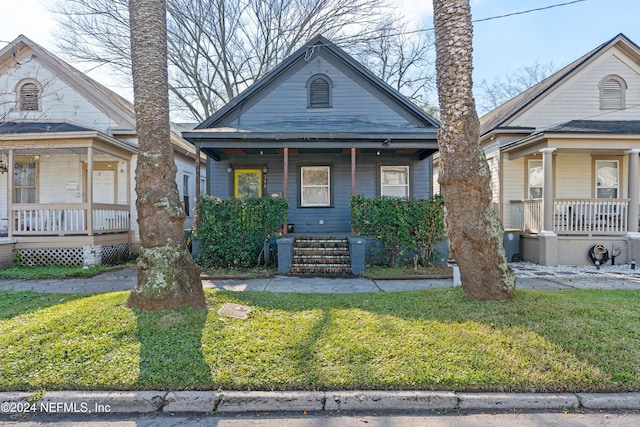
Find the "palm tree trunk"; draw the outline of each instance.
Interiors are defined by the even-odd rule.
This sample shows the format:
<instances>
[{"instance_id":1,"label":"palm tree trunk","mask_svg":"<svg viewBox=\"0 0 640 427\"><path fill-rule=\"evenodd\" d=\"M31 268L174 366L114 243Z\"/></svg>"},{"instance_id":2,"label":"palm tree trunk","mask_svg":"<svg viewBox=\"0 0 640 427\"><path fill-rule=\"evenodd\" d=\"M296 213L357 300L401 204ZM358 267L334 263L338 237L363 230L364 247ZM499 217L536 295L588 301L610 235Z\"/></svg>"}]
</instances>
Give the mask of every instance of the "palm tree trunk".
<instances>
[{"instance_id":1,"label":"palm tree trunk","mask_svg":"<svg viewBox=\"0 0 640 427\"><path fill-rule=\"evenodd\" d=\"M129 4L130 17L132 63L134 91L134 101L139 149L136 170L136 205L142 246L138 260L138 282L127 301L128 306L146 310L172 309L188 306L205 308L206 304L198 269L187 250L184 242L183 227L185 215L179 199L170 133L168 93L166 10L165 0L131 0Z\"/></svg>"},{"instance_id":2,"label":"palm tree trunk","mask_svg":"<svg viewBox=\"0 0 640 427\"><path fill-rule=\"evenodd\" d=\"M511 297L515 289L515 276L507 263L504 249L502 245L503 226L491 207L490 171L479 140L479 123L472 92L472 27L469 0L433 0L436 41L436 65L441 124L438 137L440 164L439 181L447 210L447 225L450 244L460 270L463 289L465 297L478 300L498 300Z\"/></svg>"}]
</instances>

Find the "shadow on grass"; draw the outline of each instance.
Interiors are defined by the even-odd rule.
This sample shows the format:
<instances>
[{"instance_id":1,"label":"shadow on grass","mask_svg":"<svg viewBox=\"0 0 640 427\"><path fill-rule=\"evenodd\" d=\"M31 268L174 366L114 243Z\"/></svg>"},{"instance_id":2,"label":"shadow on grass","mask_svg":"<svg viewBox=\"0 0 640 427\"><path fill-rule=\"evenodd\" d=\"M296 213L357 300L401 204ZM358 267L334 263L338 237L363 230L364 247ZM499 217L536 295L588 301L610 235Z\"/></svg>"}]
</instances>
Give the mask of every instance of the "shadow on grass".
<instances>
[{"instance_id":1,"label":"shadow on grass","mask_svg":"<svg viewBox=\"0 0 640 427\"><path fill-rule=\"evenodd\" d=\"M205 361L202 352L202 334L208 314L207 310L186 308L178 310L151 312L136 311L137 322L136 331L136 337L140 344L140 371L137 383L142 387L148 389L165 389L178 390L201 389L210 387L212 380L210 368Z\"/></svg>"},{"instance_id":2,"label":"shadow on grass","mask_svg":"<svg viewBox=\"0 0 640 427\"><path fill-rule=\"evenodd\" d=\"M30 291L10 291L0 290L0 320L5 320L25 314L68 302L77 299L86 297L89 295L79 294L47 294Z\"/></svg>"},{"instance_id":3,"label":"shadow on grass","mask_svg":"<svg viewBox=\"0 0 640 427\"><path fill-rule=\"evenodd\" d=\"M363 333L342 329L338 334L342 348L349 348L347 356L365 360L369 342L382 340L374 348L383 349L393 356L403 352L404 333L422 329L422 337L439 337L436 341L422 348L448 354L442 361L457 360L459 354L476 354L477 361L463 357L454 364L461 367L466 362L469 372L477 372L480 367L485 371L500 372L501 359L513 361L514 373L522 374L522 383L516 384L515 389L549 388L560 391L572 390L576 387L585 390L626 391L638 388L637 364L640 360L640 337L635 327L640 321L640 292L603 290L583 291L550 291L518 290L514 299L503 301L471 301L464 298L460 289L441 289L392 293L340 294L223 293L237 302L267 310L282 310L292 313L319 311L336 313L335 325L351 324ZM316 328L309 333L307 342L301 343L300 350L309 353L329 325L326 318L320 318ZM306 369L311 370L313 360L309 357ZM557 383L554 377L561 374L564 379ZM484 386L481 380L470 388ZM369 327L363 324L361 319L369 319ZM449 343L451 348L442 347L442 342ZM485 348L492 354L483 354L481 348ZM526 363L528 359L536 360L536 364ZM518 364L527 365L526 369L520 368ZM428 368L437 373L438 368Z\"/></svg>"}]
</instances>

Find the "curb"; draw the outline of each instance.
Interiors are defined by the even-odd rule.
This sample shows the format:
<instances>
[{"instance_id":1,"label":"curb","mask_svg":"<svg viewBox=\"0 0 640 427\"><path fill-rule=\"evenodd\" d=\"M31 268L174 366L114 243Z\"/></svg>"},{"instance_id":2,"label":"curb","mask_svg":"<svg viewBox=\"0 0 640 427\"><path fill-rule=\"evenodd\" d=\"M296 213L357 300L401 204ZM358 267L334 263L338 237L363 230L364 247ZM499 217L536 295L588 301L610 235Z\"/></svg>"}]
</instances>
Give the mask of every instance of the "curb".
<instances>
[{"instance_id":1,"label":"curb","mask_svg":"<svg viewBox=\"0 0 640 427\"><path fill-rule=\"evenodd\" d=\"M558 410L562 409L623 410L640 410L640 392L610 393L477 393L442 391L256 391L249 392L233 391L53 391L44 393L39 399L29 392L0 392L0 414L37 412L52 413L127 413L186 413L227 414L245 412L272 412L375 411L399 412L404 411L447 411L470 410Z\"/></svg>"}]
</instances>

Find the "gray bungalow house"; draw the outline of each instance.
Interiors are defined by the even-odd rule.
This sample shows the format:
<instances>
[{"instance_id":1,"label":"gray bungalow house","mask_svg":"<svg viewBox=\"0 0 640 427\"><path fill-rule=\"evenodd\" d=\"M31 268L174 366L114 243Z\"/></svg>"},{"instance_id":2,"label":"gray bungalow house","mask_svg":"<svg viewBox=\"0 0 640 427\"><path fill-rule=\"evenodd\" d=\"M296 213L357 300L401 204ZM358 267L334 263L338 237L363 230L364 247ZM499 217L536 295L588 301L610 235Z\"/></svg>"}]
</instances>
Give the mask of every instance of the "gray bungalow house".
<instances>
[{"instance_id":1,"label":"gray bungalow house","mask_svg":"<svg viewBox=\"0 0 640 427\"><path fill-rule=\"evenodd\" d=\"M432 154L437 150L438 122L408 100L323 36L316 36L242 93L194 129L183 133L184 137L209 156L207 193L217 197L283 197L289 200L288 223L294 225L294 233L347 233L351 230L349 204L351 195L417 197L431 197Z\"/></svg>"},{"instance_id":2,"label":"gray bungalow house","mask_svg":"<svg viewBox=\"0 0 640 427\"><path fill-rule=\"evenodd\" d=\"M206 193L216 197L282 197L289 201L287 225L282 232L297 239L305 235L349 235L351 230L350 201L352 194L368 197L389 196L426 198L432 195L432 155L437 149L437 134L439 123L367 69L344 51L322 36L316 36L222 108L191 131L184 132L182 136L208 155Z\"/></svg>"}]
</instances>

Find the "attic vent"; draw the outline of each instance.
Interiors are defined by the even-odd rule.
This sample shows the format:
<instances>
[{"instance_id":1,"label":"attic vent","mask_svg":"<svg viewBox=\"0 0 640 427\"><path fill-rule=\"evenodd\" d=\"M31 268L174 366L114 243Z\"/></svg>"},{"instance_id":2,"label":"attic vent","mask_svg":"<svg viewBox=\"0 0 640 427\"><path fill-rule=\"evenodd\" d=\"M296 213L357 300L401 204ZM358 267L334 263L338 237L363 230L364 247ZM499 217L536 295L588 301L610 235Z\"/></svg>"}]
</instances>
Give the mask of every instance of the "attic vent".
<instances>
[{"instance_id":1,"label":"attic vent","mask_svg":"<svg viewBox=\"0 0 640 427\"><path fill-rule=\"evenodd\" d=\"M316 75L311 78L308 83L308 106L311 108L327 108L331 107L331 81L325 75Z\"/></svg>"},{"instance_id":2,"label":"attic vent","mask_svg":"<svg viewBox=\"0 0 640 427\"><path fill-rule=\"evenodd\" d=\"M39 90L36 84L32 83L25 83L20 89L20 111L39 111Z\"/></svg>"},{"instance_id":3,"label":"attic vent","mask_svg":"<svg viewBox=\"0 0 640 427\"><path fill-rule=\"evenodd\" d=\"M623 109L625 106L625 94L626 84L624 80L617 76L608 76L600 83L600 109Z\"/></svg>"}]
</instances>

